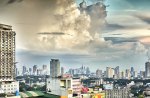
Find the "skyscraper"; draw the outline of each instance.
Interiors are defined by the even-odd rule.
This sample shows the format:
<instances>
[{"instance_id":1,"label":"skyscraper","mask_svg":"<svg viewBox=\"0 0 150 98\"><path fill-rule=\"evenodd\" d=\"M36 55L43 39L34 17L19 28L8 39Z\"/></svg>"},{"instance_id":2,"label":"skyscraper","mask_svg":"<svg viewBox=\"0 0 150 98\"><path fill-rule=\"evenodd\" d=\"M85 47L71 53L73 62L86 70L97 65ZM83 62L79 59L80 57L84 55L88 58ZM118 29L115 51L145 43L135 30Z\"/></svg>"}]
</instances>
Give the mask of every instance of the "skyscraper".
<instances>
[{"instance_id":1,"label":"skyscraper","mask_svg":"<svg viewBox=\"0 0 150 98\"><path fill-rule=\"evenodd\" d=\"M29 75L32 75L32 68L29 68Z\"/></svg>"},{"instance_id":2,"label":"skyscraper","mask_svg":"<svg viewBox=\"0 0 150 98\"><path fill-rule=\"evenodd\" d=\"M64 73L64 67L61 67L61 75L65 74Z\"/></svg>"},{"instance_id":3,"label":"skyscraper","mask_svg":"<svg viewBox=\"0 0 150 98\"><path fill-rule=\"evenodd\" d=\"M16 78L18 75L18 68L16 68L15 72Z\"/></svg>"},{"instance_id":4,"label":"skyscraper","mask_svg":"<svg viewBox=\"0 0 150 98\"><path fill-rule=\"evenodd\" d=\"M26 75L27 74L27 70L26 66L23 66L22 75Z\"/></svg>"},{"instance_id":5,"label":"skyscraper","mask_svg":"<svg viewBox=\"0 0 150 98\"><path fill-rule=\"evenodd\" d=\"M125 78L125 74L123 70L121 73L120 71L120 78L123 79Z\"/></svg>"},{"instance_id":6,"label":"skyscraper","mask_svg":"<svg viewBox=\"0 0 150 98\"><path fill-rule=\"evenodd\" d=\"M15 77L15 37L16 33L13 31L12 30L12 26L1 24L0 25L0 61L1 59L0 64L0 81L13 81Z\"/></svg>"},{"instance_id":7,"label":"skyscraper","mask_svg":"<svg viewBox=\"0 0 150 98\"><path fill-rule=\"evenodd\" d=\"M130 73L130 69L126 69L126 75L125 73L126 79L130 79L131 75Z\"/></svg>"},{"instance_id":8,"label":"skyscraper","mask_svg":"<svg viewBox=\"0 0 150 98\"><path fill-rule=\"evenodd\" d=\"M131 67L131 77L134 77L134 69L135 68Z\"/></svg>"},{"instance_id":9,"label":"skyscraper","mask_svg":"<svg viewBox=\"0 0 150 98\"><path fill-rule=\"evenodd\" d=\"M12 30L12 26L1 24L0 25L0 89L3 90L4 93L15 93L18 89L19 91L19 82L16 82L15 79L15 68L16 70L15 65L15 37L16 33L13 31Z\"/></svg>"},{"instance_id":10,"label":"skyscraper","mask_svg":"<svg viewBox=\"0 0 150 98\"><path fill-rule=\"evenodd\" d=\"M102 76L102 70L97 69L96 72L96 77L98 77L98 78Z\"/></svg>"},{"instance_id":11,"label":"skyscraper","mask_svg":"<svg viewBox=\"0 0 150 98\"><path fill-rule=\"evenodd\" d=\"M115 69L115 76L118 80L120 72L119 71L119 67L118 65Z\"/></svg>"},{"instance_id":12,"label":"skyscraper","mask_svg":"<svg viewBox=\"0 0 150 98\"><path fill-rule=\"evenodd\" d=\"M53 77L58 77L60 74L60 63L59 59L51 59L50 64L50 76Z\"/></svg>"},{"instance_id":13,"label":"skyscraper","mask_svg":"<svg viewBox=\"0 0 150 98\"><path fill-rule=\"evenodd\" d=\"M145 71L140 71L140 78L145 78Z\"/></svg>"},{"instance_id":14,"label":"skyscraper","mask_svg":"<svg viewBox=\"0 0 150 98\"><path fill-rule=\"evenodd\" d=\"M36 75L37 67L37 65L34 65L33 68L33 74Z\"/></svg>"},{"instance_id":15,"label":"skyscraper","mask_svg":"<svg viewBox=\"0 0 150 98\"><path fill-rule=\"evenodd\" d=\"M43 65L42 73L43 75L47 75L47 65Z\"/></svg>"},{"instance_id":16,"label":"skyscraper","mask_svg":"<svg viewBox=\"0 0 150 98\"><path fill-rule=\"evenodd\" d=\"M146 78L150 78L150 62L146 62L145 65L145 70Z\"/></svg>"},{"instance_id":17,"label":"skyscraper","mask_svg":"<svg viewBox=\"0 0 150 98\"><path fill-rule=\"evenodd\" d=\"M47 65L43 65L43 70L47 70Z\"/></svg>"},{"instance_id":18,"label":"skyscraper","mask_svg":"<svg viewBox=\"0 0 150 98\"><path fill-rule=\"evenodd\" d=\"M115 73L114 70L114 68L108 67L106 69L106 77L109 78L113 78Z\"/></svg>"},{"instance_id":19,"label":"skyscraper","mask_svg":"<svg viewBox=\"0 0 150 98\"><path fill-rule=\"evenodd\" d=\"M90 74L90 70L88 66L86 69L86 75L89 75Z\"/></svg>"}]
</instances>

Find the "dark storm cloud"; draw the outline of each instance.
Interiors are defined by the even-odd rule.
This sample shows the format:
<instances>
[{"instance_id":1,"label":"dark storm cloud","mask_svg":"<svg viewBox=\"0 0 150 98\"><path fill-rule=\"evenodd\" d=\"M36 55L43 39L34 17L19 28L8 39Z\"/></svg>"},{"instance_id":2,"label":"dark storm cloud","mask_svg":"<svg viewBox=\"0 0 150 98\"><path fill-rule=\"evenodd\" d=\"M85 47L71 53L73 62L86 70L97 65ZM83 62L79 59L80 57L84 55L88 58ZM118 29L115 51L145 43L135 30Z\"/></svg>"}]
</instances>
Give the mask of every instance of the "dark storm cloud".
<instances>
[{"instance_id":1,"label":"dark storm cloud","mask_svg":"<svg viewBox=\"0 0 150 98\"><path fill-rule=\"evenodd\" d=\"M61 32L41 32L36 34L43 35L65 35L65 33Z\"/></svg>"},{"instance_id":2,"label":"dark storm cloud","mask_svg":"<svg viewBox=\"0 0 150 98\"><path fill-rule=\"evenodd\" d=\"M105 41L112 41L113 44L118 44L128 42L137 42L137 39L132 38L128 38L118 37L105 37L105 39L104 37Z\"/></svg>"},{"instance_id":3,"label":"dark storm cloud","mask_svg":"<svg viewBox=\"0 0 150 98\"><path fill-rule=\"evenodd\" d=\"M104 41L110 41L114 44L118 44L123 43L121 44L128 42L126 43L131 42L131 43L134 42L140 42L146 45L149 45L150 43L150 41L147 39L150 39L150 36L143 36L139 37L132 37L128 38L122 37L107 37L103 38L106 40Z\"/></svg>"},{"instance_id":4,"label":"dark storm cloud","mask_svg":"<svg viewBox=\"0 0 150 98\"><path fill-rule=\"evenodd\" d=\"M73 36L73 35L61 32L41 32L36 34L43 35L68 35Z\"/></svg>"},{"instance_id":5,"label":"dark storm cloud","mask_svg":"<svg viewBox=\"0 0 150 98\"><path fill-rule=\"evenodd\" d=\"M121 34L111 34L114 35L123 35Z\"/></svg>"},{"instance_id":6,"label":"dark storm cloud","mask_svg":"<svg viewBox=\"0 0 150 98\"><path fill-rule=\"evenodd\" d=\"M9 4L11 4L17 2L22 2L24 0L10 0L6 3Z\"/></svg>"}]
</instances>

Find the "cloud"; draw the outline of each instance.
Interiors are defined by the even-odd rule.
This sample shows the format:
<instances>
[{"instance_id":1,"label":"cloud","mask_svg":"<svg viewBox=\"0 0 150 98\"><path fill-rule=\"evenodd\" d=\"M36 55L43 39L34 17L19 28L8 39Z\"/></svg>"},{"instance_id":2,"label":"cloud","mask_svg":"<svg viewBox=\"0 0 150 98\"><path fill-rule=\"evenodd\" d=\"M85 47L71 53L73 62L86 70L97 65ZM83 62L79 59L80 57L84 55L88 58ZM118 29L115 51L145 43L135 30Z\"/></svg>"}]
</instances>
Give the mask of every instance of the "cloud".
<instances>
[{"instance_id":1,"label":"cloud","mask_svg":"<svg viewBox=\"0 0 150 98\"><path fill-rule=\"evenodd\" d=\"M106 21L104 16L106 16L100 11L103 10L96 5L93 5L87 11L82 13L78 8L74 1L75 0L25 0L19 3L12 3L6 6L0 6L0 13L0 19L3 23L12 25L13 29L16 33L17 41L16 40L17 52L19 49L24 53L18 54L17 60L22 62L26 62L31 61L29 62L33 64L37 62L41 65L40 59L45 62L51 58L59 58L68 62L74 63L79 62L80 64L83 62L87 64L94 61L97 62L106 62L106 61L110 62L123 59L134 53L134 50L139 51L136 47L142 47L142 45L133 45L138 40L133 41L132 39L112 38L103 38L102 33L102 29ZM124 33L130 33L129 29L126 25L130 19L129 18L121 18L115 17L119 20L114 19L115 23L110 23L106 26L110 32L106 33L111 36L113 35L116 36L124 36ZM136 32L134 28L133 32L137 33L142 31L137 30ZM123 21L122 19L127 19ZM47 59L42 59L42 57ZM34 59L32 63L32 58ZM130 18L134 19L135 17ZM45 32L45 34L41 34ZM133 35L137 35L135 34L133 33ZM124 32L121 31L124 30Z\"/></svg>"},{"instance_id":2,"label":"cloud","mask_svg":"<svg viewBox=\"0 0 150 98\"><path fill-rule=\"evenodd\" d=\"M144 54L142 53L146 54L147 50L145 46L141 43L140 42L136 42L135 44L134 42L133 49L136 54Z\"/></svg>"},{"instance_id":3,"label":"cloud","mask_svg":"<svg viewBox=\"0 0 150 98\"><path fill-rule=\"evenodd\" d=\"M140 42L144 44L145 46L149 47L150 43L150 36L143 36L145 37L140 37L138 38Z\"/></svg>"},{"instance_id":4,"label":"cloud","mask_svg":"<svg viewBox=\"0 0 150 98\"><path fill-rule=\"evenodd\" d=\"M114 31L119 29L123 29L127 27L119 24L112 24L108 23L104 26L103 30L107 32Z\"/></svg>"},{"instance_id":5,"label":"cloud","mask_svg":"<svg viewBox=\"0 0 150 98\"><path fill-rule=\"evenodd\" d=\"M148 14L136 14L135 16L142 20L143 21L149 24L150 24L150 15Z\"/></svg>"},{"instance_id":6,"label":"cloud","mask_svg":"<svg viewBox=\"0 0 150 98\"><path fill-rule=\"evenodd\" d=\"M46 1L38 0L25 0L19 3L14 3L19 1L17 0L9 0L7 1L11 3L9 6L0 6L0 7L4 9L5 10L2 10L0 15L3 19L4 23L8 24L12 24L14 30L16 31L17 35L17 49L20 48L38 52L42 52L40 51L43 50L43 52L58 51L64 50L72 52L78 52L78 53L82 52L86 53L89 51L90 45L89 45L92 41L92 45L94 43L99 43L94 45L102 45L100 44L104 42L96 39L100 37L101 31L101 27L103 26L105 19L105 17L97 18L104 15L102 12L101 14L98 12L104 10L100 8L99 5L91 5L91 10L96 14L91 14L92 12L88 10L87 11L86 13L81 13L76 4L74 0L69 0L71 1L65 0L44 0ZM42 33L42 32L48 32L43 34ZM64 36L59 36L59 35L63 35ZM94 17L91 16L94 15Z\"/></svg>"},{"instance_id":7,"label":"cloud","mask_svg":"<svg viewBox=\"0 0 150 98\"><path fill-rule=\"evenodd\" d=\"M65 35L65 33L61 32L41 32L36 34L43 35Z\"/></svg>"},{"instance_id":8,"label":"cloud","mask_svg":"<svg viewBox=\"0 0 150 98\"><path fill-rule=\"evenodd\" d=\"M107 37L103 38L107 41L110 41L115 44L118 44L128 42L139 42L145 45L148 44L150 44L150 36L141 36L139 37Z\"/></svg>"},{"instance_id":9,"label":"cloud","mask_svg":"<svg viewBox=\"0 0 150 98\"><path fill-rule=\"evenodd\" d=\"M113 44L118 44L128 42L137 42L138 40L133 38L129 38L117 37L105 37L104 39L107 41L112 41Z\"/></svg>"},{"instance_id":10,"label":"cloud","mask_svg":"<svg viewBox=\"0 0 150 98\"><path fill-rule=\"evenodd\" d=\"M24 0L10 0L6 3L9 4L11 4L17 2L22 2Z\"/></svg>"}]
</instances>

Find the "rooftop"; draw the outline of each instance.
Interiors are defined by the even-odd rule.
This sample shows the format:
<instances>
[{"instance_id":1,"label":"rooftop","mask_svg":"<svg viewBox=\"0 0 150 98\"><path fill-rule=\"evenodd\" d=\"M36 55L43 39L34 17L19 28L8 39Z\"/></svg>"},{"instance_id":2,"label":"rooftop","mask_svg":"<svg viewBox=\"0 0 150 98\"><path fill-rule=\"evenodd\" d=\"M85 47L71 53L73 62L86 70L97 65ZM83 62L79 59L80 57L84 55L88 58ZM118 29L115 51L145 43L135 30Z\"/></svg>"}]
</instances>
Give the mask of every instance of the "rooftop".
<instances>
[{"instance_id":1,"label":"rooftop","mask_svg":"<svg viewBox=\"0 0 150 98\"><path fill-rule=\"evenodd\" d=\"M12 26L3 24L0 24L0 29L7 30L12 30Z\"/></svg>"}]
</instances>

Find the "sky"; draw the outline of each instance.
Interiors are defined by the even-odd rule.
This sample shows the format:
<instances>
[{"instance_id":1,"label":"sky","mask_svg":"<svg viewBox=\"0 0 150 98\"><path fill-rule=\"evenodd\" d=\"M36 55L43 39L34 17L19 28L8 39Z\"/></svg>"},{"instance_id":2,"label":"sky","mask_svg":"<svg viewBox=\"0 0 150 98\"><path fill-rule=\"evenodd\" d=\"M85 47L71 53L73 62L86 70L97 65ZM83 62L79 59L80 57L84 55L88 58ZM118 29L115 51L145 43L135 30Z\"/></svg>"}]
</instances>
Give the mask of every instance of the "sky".
<instances>
[{"instance_id":1,"label":"sky","mask_svg":"<svg viewBox=\"0 0 150 98\"><path fill-rule=\"evenodd\" d=\"M45 64L49 66L51 58L56 58L60 60L61 66L65 67L66 72L70 68L77 68L83 65L90 67L91 70L94 71L98 68L104 70L107 66L114 67L119 66L123 70L128 68L133 67L137 70L144 70L145 66L145 62L149 60L148 59L150 52L150 13L149 14L150 6L150 0L105 0L106 7L107 13L107 17L100 18L104 15L101 10L96 7L92 7L92 13L88 10L85 12L81 12L78 5L83 1L81 0L0 0L0 23L12 25L13 29L16 33L16 57L17 67L21 69L23 65L24 66L31 67L34 65L43 66L41 65ZM85 0L88 6L93 5L100 0ZM46 32L45 35L41 33Z\"/></svg>"}]
</instances>

